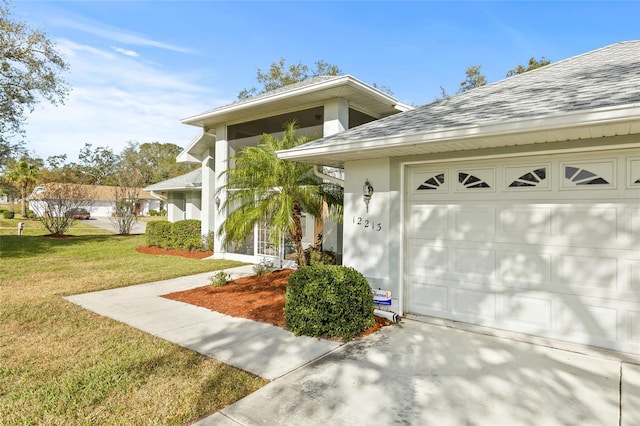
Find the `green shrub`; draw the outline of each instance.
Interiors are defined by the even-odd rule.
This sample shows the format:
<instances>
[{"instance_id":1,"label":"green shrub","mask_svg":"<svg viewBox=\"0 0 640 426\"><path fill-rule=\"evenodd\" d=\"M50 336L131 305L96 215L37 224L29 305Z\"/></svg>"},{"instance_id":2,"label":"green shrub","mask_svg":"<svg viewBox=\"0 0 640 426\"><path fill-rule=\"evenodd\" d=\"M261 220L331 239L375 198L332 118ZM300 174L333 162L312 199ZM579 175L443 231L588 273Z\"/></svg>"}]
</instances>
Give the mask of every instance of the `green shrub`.
<instances>
[{"instance_id":1,"label":"green shrub","mask_svg":"<svg viewBox=\"0 0 640 426\"><path fill-rule=\"evenodd\" d=\"M175 236L173 230L173 223L163 221L149 222L146 226L145 236L146 246L155 246L167 249L171 248L175 248Z\"/></svg>"},{"instance_id":2,"label":"green shrub","mask_svg":"<svg viewBox=\"0 0 640 426\"><path fill-rule=\"evenodd\" d=\"M303 267L291 274L288 280L285 296L285 324L295 335L307 335L317 337L341 337L348 340L374 324L374 307L372 291L364 276L354 269L342 266L330 265L315 265Z\"/></svg>"},{"instance_id":3,"label":"green shrub","mask_svg":"<svg viewBox=\"0 0 640 426\"><path fill-rule=\"evenodd\" d=\"M4 219L13 219L15 215L15 213L14 212L10 210L7 210L2 213Z\"/></svg>"},{"instance_id":4,"label":"green shrub","mask_svg":"<svg viewBox=\"0 0 640 426\"><path fill-rule=\"evenodd\" d=\"M150 209L148 212L149 216L158 216L158 211L154 209Z\"/></svg>"},{"instance_id":5,"label":"green shrub","mask_svg":"<svg viewBox=\"0 0 640 426\"><path fill-rule=\"evenodd\" d=\"M310 246L304 251L306 259L307 265L334 265L336 262L336 253L332 251L326 250L323 251L316 247Z\"/></svg>"},{"instance_id":6,"label":"green shrub","mask_svg":"<svg viewBox=\"0 0 640 426\"><path fill-rule=\"evenodd\" d=\"M192 251L202 250L201 220L189 219L188 220L184 220L173 223L173 230L175 241L175 248Z\"/></svg>"},{"instance_id":7,"label":"green shrub","mask_svg":"<svg viewBox=\"0 0 640 426\"><path fill-rule=\"evenodd\" d=\"M210 231L206 234L202 235L202 249L205 251L213 251L214 249L215 235L214 231Z\"/></svg>"},{"instance_id":8,"label":"green shrub","mask_svg":"<svg viewBox=\"0 0 640 426\"><path fill-rule=\"evenodd\" d=\"M203 245L201 233L201 221L190 219L173 223L164 221L155 221L147 223L145 234L145 242L147 246L157 246L166 249L173 249L195 251L203 250Z\"/></svg>"},{"instance_id":9,"label":"green shrub","mask_svg":"<svg viewBox=\"0 0 640 426\"><path fill-rule=\"evenodd\" d=\"M160 209L158 213L158 216L167 216L167 211L164 209Z\"/></svg>"},{"instance_id":10,"label":"green shrub","mask_svg":"<svg viewBox=\"0 0 640 426\"><path fill-rule=\"evenodd\" d=\"M268 274L273 272L275 269L273 262L267 260L263 260L258 264L253 266L253 270L255 274L259 276Z\"/></svg>"},{"instance_id":11,"label":"green shrub","mask_svg":"<svg viewBox=\"0 0 640 426\"><path fill-rule=\"evenodd\" d=\"M209 280L212 286L217 287L219 287L224 286L228 284L231 278L231 276L227 273L223 271L218 271L217 273L209 277Z\"/></svg>"}]
</instances>

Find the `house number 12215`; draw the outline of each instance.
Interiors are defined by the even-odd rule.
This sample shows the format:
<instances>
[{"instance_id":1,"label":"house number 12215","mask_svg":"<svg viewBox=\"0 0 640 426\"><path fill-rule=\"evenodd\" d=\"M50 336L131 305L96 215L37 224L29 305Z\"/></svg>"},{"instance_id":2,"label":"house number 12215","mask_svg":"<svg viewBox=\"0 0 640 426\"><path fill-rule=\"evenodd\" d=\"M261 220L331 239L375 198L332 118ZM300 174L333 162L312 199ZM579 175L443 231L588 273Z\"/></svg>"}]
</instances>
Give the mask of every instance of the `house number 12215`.
<instances>
[{"instance_id":1,"label":"house number 12215","mask_svg":"<svg viewBox=\"0 0 640 426\"><path fill-rule=\"evenodd\" d=\"M374 223L373 221L359 217L354 216L353 219L353 223L359 226L376 231L381 231L382 229L382 223Z\"/></svg>"}]
</instances>

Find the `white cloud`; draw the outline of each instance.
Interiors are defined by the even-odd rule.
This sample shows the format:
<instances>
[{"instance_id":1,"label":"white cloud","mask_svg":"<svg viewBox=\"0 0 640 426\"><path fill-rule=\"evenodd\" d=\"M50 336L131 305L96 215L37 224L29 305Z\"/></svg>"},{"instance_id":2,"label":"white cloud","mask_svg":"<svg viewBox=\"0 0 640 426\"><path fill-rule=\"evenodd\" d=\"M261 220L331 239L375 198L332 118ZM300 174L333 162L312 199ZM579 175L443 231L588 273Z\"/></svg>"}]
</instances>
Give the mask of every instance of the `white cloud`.
<instances>
[{"instance_id":1,"label":"white cloud","mask_svg":"<svg viewBox=\"0 0 640 426\"><path fill-rule=\"evenodd\" d=\"M153 47L161 49L184 53L195 53L190 49L173 45L159 41L150 39L144 36L136 34L117 28L105 25L101 23L83 18L78 18L70 19L57 17L51 20L52 24L69 29L77 30L101 37L112 41L116 41L125 44L138 46Z\"/></svg>"},{"instance_id":2,"label":"white cloud","mask_svg":"<svg viewBox=\"0 0 640 426\"><path fill-rule=\"evenodd\" d=\"M123 49L123 48L112 47L113 50L126 56L133 57L139 57L140 55L136 52L132 50Z\"/></svg>"},{"instance_id":3,"label":"white cloud","mask_svg":"<svg viewBox=\"0 0 640 426\"><path fill-rule=\"evenodd\" d=\"M141 61L132 56L126 56L63 39L57 41L57 45L70 62L71 72L65 79L73 86L65 105L56 108L43 101L28 118L26 146L37 155L44 158L52 155L67 154L69 160L75 161L78 153L85 143L109 147L118 153L132 140L142 143L156 141L174 143L184 147L198 132L198 128L181 124L180 119L229 102L225 99L216 99L214 88L202 85L203 76L194 71L177 73Z\"/></svg>"}]
</instances>

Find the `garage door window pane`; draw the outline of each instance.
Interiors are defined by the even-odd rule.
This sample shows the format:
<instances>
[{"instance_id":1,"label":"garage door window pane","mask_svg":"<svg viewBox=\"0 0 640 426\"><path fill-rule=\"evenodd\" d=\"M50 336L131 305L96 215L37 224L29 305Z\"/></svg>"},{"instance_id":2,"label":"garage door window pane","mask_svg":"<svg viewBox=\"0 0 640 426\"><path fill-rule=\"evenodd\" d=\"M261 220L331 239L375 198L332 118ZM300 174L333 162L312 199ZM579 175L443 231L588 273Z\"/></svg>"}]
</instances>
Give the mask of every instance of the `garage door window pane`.
<instances>
[{"instance_id":1,"label":"garage door window pane","mask_svg":"<svg viewBox=\"0 0 640 426\"><path fill-rule=\"evenodd\" d=\"M445 180L444 174L442 173L441 173L432 177L431 177L423 182L417 189L420 190L435 190L437 189L444 184Z\"/></svg>"},{"instance_id":2,"label":"garage door window pane","mask_svg":"<svg viewBox=\"0 0 640 426\"><path fill-rule=\"evenodd\" d=\"M546 177L546 168L539 168L521 176L510 184L509 187L534 187L539 185Z\"/></svg>"}]
</instances>

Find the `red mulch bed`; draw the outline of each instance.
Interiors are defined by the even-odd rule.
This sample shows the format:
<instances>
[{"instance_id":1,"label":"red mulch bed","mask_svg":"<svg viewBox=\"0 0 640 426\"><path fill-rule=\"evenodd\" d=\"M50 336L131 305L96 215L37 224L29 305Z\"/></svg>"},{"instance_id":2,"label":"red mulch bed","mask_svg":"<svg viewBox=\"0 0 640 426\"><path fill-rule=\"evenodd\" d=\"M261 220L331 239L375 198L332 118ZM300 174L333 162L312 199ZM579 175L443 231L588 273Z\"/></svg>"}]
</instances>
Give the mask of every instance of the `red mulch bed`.
<instances>
[{"instance_id":1,"label":"red mulch bed","mask_svg":"<svg viewBox=\"0 0 640 426\"><path fill-rule=\"evenodd\" d=\"M201 259L209 257L213 255L213 251L193 251L165 249L158 247L153 247L141 246L136 248L136 251L139 253L155 255L162 255L179 256L187 258L196 259Z\"/></svg>"},{"instance_id":2,"label":"red mulch bed","mask_svg":"<svg viewBox=\"0 0 640 426\"><path fill-rule=\"evenodd\" d=\"M245 318L274 325L280 327L285 328L284 312L286 283L289 276L293 270L279 270L267 275L245 277L232 281L225 286L219 287L208 285L184 291L169 294L162 297L207 308L231 316ZM374 333L383 327L392 324L389 320L383 318L375 317L375 325L359 334L363 336Z\"/></svg>"}]
</instances>

